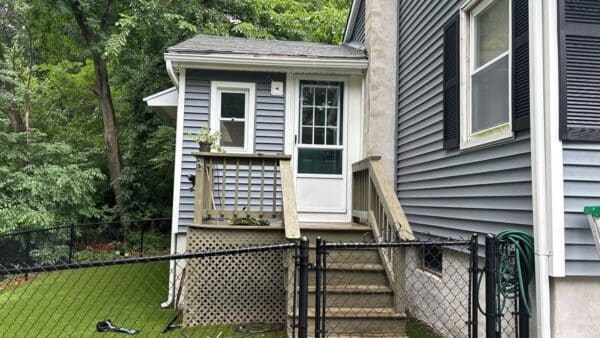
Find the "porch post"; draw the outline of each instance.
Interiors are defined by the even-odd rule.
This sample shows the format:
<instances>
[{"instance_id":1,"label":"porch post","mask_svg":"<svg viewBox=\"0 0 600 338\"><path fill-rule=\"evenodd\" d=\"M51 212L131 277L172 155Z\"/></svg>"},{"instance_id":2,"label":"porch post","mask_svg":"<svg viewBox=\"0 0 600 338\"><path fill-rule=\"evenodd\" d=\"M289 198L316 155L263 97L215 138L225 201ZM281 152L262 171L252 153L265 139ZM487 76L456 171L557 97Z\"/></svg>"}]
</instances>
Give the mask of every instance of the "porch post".
<instances>
[{"instance_id":1,"label":"porch post","mask_svg":"<svg viewBox=\"0 0 600 338\"><path fill-rule=\"evenodd\" d=\"M197 166L196 167L195 186L194 197L194 224L202 224L202 219L204 203L203 197L205 188L205 158L198 155L196 162Z\"/></svg>"}]
</instances>

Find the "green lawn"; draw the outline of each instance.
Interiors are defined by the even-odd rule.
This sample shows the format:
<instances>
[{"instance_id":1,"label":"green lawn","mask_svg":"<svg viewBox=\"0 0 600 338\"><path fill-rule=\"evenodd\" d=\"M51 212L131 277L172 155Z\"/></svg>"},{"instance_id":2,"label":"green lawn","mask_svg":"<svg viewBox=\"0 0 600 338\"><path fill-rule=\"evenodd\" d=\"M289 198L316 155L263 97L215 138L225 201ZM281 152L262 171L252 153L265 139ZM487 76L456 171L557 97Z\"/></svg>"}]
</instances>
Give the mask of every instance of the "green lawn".
<instances>
[{"instance_id":1,"label":"green lawn","mask_svg":"<svg viewBox=\"0 0 600 338\"><path fill-rule=\"evenodd\" d=\"M166 300L168 281L168 262L162 262L83 269L57 272L40 275L17 286L11 286L0 291L0 335L25 337L44 336L52 337L61 336L83 336L124 337L124 334L108 333L96 333L95 327L97 322L107 318L116 325L138 330L140 336L159 336L175 315L174 309L161 309L159 304ZM248 336L248 331L263 331L264 327L249 327L244 334L238 328L229 326L212 326L170 330L165 334L171 336L222 337ZM282 331L259 336L268 337L284 337Z\"/></svg>"}]
</instances>

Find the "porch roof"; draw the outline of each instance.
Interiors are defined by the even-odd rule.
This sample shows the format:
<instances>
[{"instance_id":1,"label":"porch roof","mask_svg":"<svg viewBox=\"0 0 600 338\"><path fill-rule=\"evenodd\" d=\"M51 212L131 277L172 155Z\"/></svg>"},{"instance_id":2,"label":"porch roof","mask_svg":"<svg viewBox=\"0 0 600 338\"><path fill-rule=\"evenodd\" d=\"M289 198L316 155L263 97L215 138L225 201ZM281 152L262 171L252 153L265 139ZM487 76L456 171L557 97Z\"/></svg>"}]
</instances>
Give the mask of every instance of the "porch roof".
<instances>
[{"instance_id":1,"label":"porch roof","mask_svg":"<svg viewBox=\"0 0 600 338\"><path fill-rule=\"evenodd\" d=\"M344 59L367 60L367 56L364 50L352 47L348 45L338 45L318 43L293 41L251 39L245 38L202 35L198 35L173 46L168 49L168 53L183 54L227 54L261 56L286 56L298 58L337 59Z\"/></svg>"}]
</instances>

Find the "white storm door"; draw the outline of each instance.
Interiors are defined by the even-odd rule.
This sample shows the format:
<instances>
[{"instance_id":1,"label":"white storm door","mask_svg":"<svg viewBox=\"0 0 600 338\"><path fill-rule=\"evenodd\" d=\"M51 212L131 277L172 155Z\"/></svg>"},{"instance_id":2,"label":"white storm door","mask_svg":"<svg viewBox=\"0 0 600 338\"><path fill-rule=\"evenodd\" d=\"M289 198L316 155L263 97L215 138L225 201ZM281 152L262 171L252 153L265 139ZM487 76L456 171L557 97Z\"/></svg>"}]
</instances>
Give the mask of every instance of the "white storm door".
<instances>
[{"instance_id":1,"label":"white storm door","mask_svg":"<svg viewBox=\"0 0 600 338\"><path fill-rule=\"evenodd\" d=\"M309 81L299 81L299 100L296 123L295 165L297 204L299 215L301 221L316 220L334 220L335 216L323 214L346 214L347 210L346 185L346 151L344 143L345 133L343 94L343 82Z\"/></svg>"}]
</instances>

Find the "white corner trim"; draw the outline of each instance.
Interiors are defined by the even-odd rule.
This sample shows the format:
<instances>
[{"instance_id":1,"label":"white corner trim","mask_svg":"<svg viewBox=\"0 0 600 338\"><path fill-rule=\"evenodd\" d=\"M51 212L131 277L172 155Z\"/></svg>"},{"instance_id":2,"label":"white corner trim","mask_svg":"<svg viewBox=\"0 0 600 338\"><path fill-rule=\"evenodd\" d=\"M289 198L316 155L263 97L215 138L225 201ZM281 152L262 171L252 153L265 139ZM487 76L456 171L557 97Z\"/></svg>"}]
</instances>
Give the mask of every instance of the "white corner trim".
<instances>
[{"instance_id":1,"label":"white corner trim","mask_svg":"<svg viewBox=\"0 0 600 338\"><path fill-rule=\"evenodd\" d=\"M365 0L353 0L347 21L347 22L344 33L343 39L343 43L348 43L350 39L350 35L352 31L351 28L355 28L354 27L358 13L359 4L363 1L367 1Z\"/></svg>"},{"instance_id":2,"label":"white corner trim","mask_svg":"<svg viewBox=\"0 0 600 338\"><path fill-rule=\"evenodd\" d=\"M185 100L185 85L186 81L185 77L186 73L184 68L179 72L179 79L180 89L178 93L177 118L176 133L175 160L173 194L172 221L172 233L174 237L178 231L179 223L180 195L183 151L184 118Z\"/></svg>"},{"instance_id":3,"label":"white corner trim","mask_svg":"<svg viewBox=\"0 0 600 338\"><path fill-rule=\"evenodd\" d=\"M546 77L544 81L545 87L545 127L546 133L545 137L546 151L546 182L549 196L546 209L548 213L547 219L550 232L549 242L552 253L550 259L549 274L554 277L562 277L566 276L565 249L564 188L563 173L563 145L559 135L560 122L559 113L559 65L558 42L558 10L556 1L543 1L544 20L543 30L544 38L544 72Z\"/></svg>"},{"instance_id":4,"label":"white corner trim","mask_svg":"<svg viewBox=\"0 0 600 338\"><path fill-rule=\"evenodd\" d=\"M165 61L187 68L218 69L265 71L279 71L284 72L292 70L301 70L314 72L331 71L340 71L357 73L361 73L368 68L368 60L359 58L317 58L282 56L261 56L241 54L206 54L164 53Z\"/></svg>"},{"instance_id":5,"label":"white corner trim","mask_svg":"<svg viewBox=\"0 0 600 338\"><path fill-rule=\"evenodd\" d=\"M245 131L245 145L244 149L222 147L229 152L239 152L250 153L254 152L254 145L255 141L254 137L255 131L255 120L256 88L256 84L249 82L238 82L216 81L211 81L210 116L210 129L213 131L220 131L220 108L216 102L220 102L218 95L222 90L232 90L230 91L240 90L247 93L246 102L247 106L246 110Z\"/></svg>"},{"instance_id":6,"label":"white corner trim","mask_svg":"<svg viewBox=\"0 0 600 338\"><path fill-rule=\"evenodd\" d=\"M290 72L286 73L285 96L285 113L284 128L285 132L284 139L284 154L290 154L294 151L295 133L295 102L294 95L296 91L295 87L294 74Z\"/></svg>"}]
</instances>

